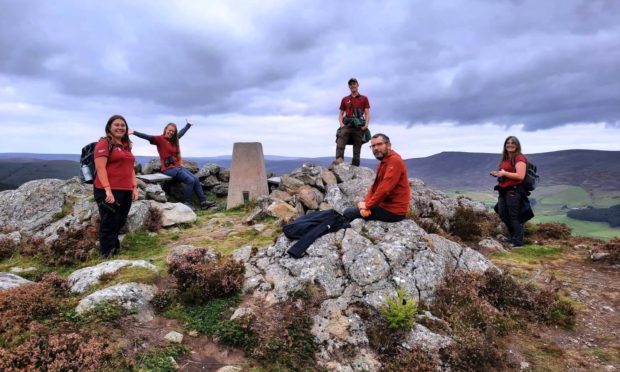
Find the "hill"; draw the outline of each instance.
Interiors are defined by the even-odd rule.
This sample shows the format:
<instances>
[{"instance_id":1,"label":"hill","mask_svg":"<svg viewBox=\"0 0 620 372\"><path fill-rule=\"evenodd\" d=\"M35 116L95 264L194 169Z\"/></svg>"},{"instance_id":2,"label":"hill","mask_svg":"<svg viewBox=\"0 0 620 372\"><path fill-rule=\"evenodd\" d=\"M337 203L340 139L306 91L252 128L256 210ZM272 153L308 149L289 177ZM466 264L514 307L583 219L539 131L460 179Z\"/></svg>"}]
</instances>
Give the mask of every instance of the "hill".
<instances>
[{"instance_id":1,"label":"hill","mask_svg":"<svg viewBox=\"0 0 620 372\"><path fill-rule=\"evenodd\" d=\"M541 177L541 186L568 185L583 187L587 192L602 191L620 191L620 151L574 150L565 150L527 155L529 159L538 166L538 172ZM406 159L409 176L422 179L430 186L443 190L491 191L497 180L489 175L489 171L497 167L499 154L458 152L443 152L429 157ZM0 154L0 184L5 188L9 187L14 188L30 180L48 177L66 179L78 174L78 155L64 154L6 154ZM304 158L291 158L266 155L266 172L278 175L289 172L307 162L326 167L333 161L333 157ZM214 163L226 168L231 166L231 156L217 157L186 157L202 166L208 163ZM374 159L361 159L361 165L374 168L378 162ZM137 161L144 164L154 158L149 156L137 156Z\"/></svg>"}]
</instances>

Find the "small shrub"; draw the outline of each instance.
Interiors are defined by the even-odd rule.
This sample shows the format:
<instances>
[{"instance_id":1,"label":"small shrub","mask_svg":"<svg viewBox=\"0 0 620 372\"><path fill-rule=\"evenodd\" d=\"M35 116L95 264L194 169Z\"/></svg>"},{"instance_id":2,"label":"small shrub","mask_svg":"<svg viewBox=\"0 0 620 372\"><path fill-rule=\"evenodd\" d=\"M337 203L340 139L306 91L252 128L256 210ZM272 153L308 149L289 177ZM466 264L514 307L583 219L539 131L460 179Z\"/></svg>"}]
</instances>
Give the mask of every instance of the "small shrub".
<instances>
[{"instance_id":1,"label":"small shrub","mask_svg":"<svg viewBox=\"0 0 620 372\"><path fill-rule=\"evenodd\" d=\"M230 320L224 320L217 325L216 333L219 343L224 345L242 348L247 351L252 350L256 345L257 336L251 328L252 319L249 317L244 317L240 319Z\"/></svg>"},{"instance_id":2,"label":"small shrub","mask_svg":"<svg viewBox=\"0 0 620 372\"><path fill-rule=\"evenodd\" d=\"M0 237L0 260L11 257L19 248L19 244L16 244L13 239L12 239L7 236L2 236L4 237Z\"/></svg>"},{"instance_id":3,"label":"small shrub","mask_svg":"<svg viewBox=\"0 0 620 372\"><path fill-rule=\"evenodd\" d=\"M566 225L562 223L544 223L538 224L534 236L542 240L565 240L571 238L572 229Z\"/></svg>"},{"instance_id":4,"label":"small shrub","mask_svg":"<svg viewBox=\"0 0 620 372\"><path fill-rule=\"evenodd\" d=\"M69 285L62 279L53 274L49 274L45 276L41 282L10 289L3 290L0 299L0 345L8 345L14 342L19 335L30 327L30 323L34 321L47 319L59 312L61 299Z\"/></svg>"},{"instance_id":5,"label":"small shrub","mask_svg":"<svg viewBox=\"0 0 620 372\"><path fill-rule=\"evenodd\" d=\"M0 348L0 371L32 371L36 370L53 371L100 371L111 367L109 363L112 354L106 342L97 338L91 338L75 333L68 334L42 335L33 336L21 345L9 350Z\"/></svg>"},{"instance_id":6,"label":"small shrub","mask_svg":"<svg viewBox=\"0 0 620 372\"><path fill-rule=\"evenodd\" d=\"M389 328L394 329L401 329L405 330L410 329L415 325L415 317L418 309L416 301L401 288L399 288L396 295L386 300L386 303L380 308L380 312L385 319L389 322Z\"/></svg>"},{"instance_id":7,"label":"small shrub","mask_svg":"<svg viewBox=\"0 0 620 372\"><path fill-rule=\"evenodd\" d=\"M148 231L152 232L156 232L162 228L163 224L162 222L163 218L163 213L160 209L153 206L149 206L147 213L145 217L144 226Z\"/></svg>"},{"instance_id":8,"label":"small shrub","mask_svg":"<svg viewBox=\"0 0 620 372\"><path fill-rule=\"evenodd\" d=\"M175 296L173 291L169 290L164 290L159 292L154 295L150 302L154 309L156 313L161 313L165 311L175 300Z\"/></svg>"},{"instance_id":9,"label":"small shrub","mask_svg":"<svg viewBox=\"0 0 620 372\"><path fill-rule=\"evenodd\" d=\"M245 269L244 265L227 256L207 263L202 262L205 253L205 249L197 249L193 252L180 258L174 260L170 263L169 272L176 280L179 291L186 302L194 302L199 303L214 297L223 296L236 292L242 287Z\"/></svg>"},{"instance_id":10,"label":"small shrub","mask_svg":"<svg viewBox=\"0 0 620 372\"><path fill-rule=\"evenodd\" d=\"M230 296L210 299L206 302L201 304L192 304L172 303L163 313L164 316L182 321L185 325L186 329L192 329L204 334L213 335L216 333L219 323L229 318L231 314L231 308L235 308L241 300L237 294Z\"/></svg>"},{"instance_id":11,"label":"small shrub","mask_svg":"<svg viewBox=\"0 0 620 372\"><path fill-rule=\"evenodd\" d=\"M389 360L384 365L384 370L389 371L405 371L428 372L433 372L438 370L439 366L439 361L437 357L418 347L409 350L400 348L398 354L392 358L387 359Z\"/></svg>"},{"instance_id":12,"label":"small shrub","mask_svg":"<svg viewBox=\"0 0 620 372\"><path fill-rule=\"evenodd\" d=\"M83 262L89 259L96 249L96 243L97 235L94 228L80 229L66 229L61 227L57 230L58 238L49 245L43 245L42 254L47 258L49 265L69 265L79 262Z\"/></svg>"},{"instance_id":13,"label":"small shrub","mask_svg":"<svg viewBox=\"0 0 620 372\"><path fill-rule=\"evenodd\" d=\"M605 243L602 249L610 254L604 258L605 260L613 264L617 264L620 263L620 238L617 237L612 239Z\"/></svg>"},{"instance_id":14,"label":"small shrub","mask_svg":"<svg viewBox=\"0 0 620 372\"><path fill-rule=\"evenodd\" d=\"M481 222L486 218L486 214L484 212L476 211L470 208L458 207L450 224L450 233L466 241L469 241L481 237L483 232L481 226Z\"/></svg>"}]
</instances>

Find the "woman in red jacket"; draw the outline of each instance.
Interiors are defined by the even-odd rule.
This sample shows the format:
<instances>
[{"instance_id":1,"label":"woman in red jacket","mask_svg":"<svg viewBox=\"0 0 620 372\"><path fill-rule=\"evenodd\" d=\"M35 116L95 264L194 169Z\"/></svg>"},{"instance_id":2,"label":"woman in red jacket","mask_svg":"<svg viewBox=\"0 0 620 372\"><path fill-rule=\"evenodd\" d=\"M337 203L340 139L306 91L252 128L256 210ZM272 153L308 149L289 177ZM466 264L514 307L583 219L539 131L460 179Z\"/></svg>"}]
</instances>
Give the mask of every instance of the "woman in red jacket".
<instances>
[{"instance_id":1,"label":"woman in red jacket","mask_svg":"<svg viewBox=\"0 0 620 372\"><path fill-rule=\"evenodd\" d=\"M519 247L523 245L523 241L524 229L519 217L521 210L527 197L527 194L521 183L525 177L526 172L527 160L521 151L521 146L519 140L513 136L509 136L504 143L502 155L497 171L490 171L491 175L498 178L498 184L495 189L499 191L498 204L498 212L501 219L508 228L511 235L510 243L515 247Z\"/></svg>"},{"instance_id":2,"label":"woman in red jacket","mask_svg":"<svg viewBox=\"0 0 620 372\"><path fill-rule=\"evenodd\" d=\"M179 133L176 124L170 123L165 126L162 135L154 136L145 134L135 131L131 131L128 133L147 140L155 146L156 144L160 159L162 173L184 183L184 203L192 209L192 192L196 192L201 204L201 208L207 209L215 205L215 203L207 200L199 180L196 176L187 169L182 166L182 161L179 140L187 131L192 124L188 119L186 125Z\"/></svg>"},{"instance_id":3,"label":"woman in red jacket","mask_svg":"<svg viewBox=\"0 0 620 372\"><path fill-rule=\"evenodd\" d=\"M118 238L119 232L125 224L133 200L138 199L137 182L134 170L134 164L135 158L131 151L131 142L128 136L128 128L125 118L120 115L115 115L109 118L105 128L106 136L101 138L95 147L94 154L96 173L96 177L94 181L94 197L99 208L100 218L99 236L100 242L100 254L106 257L120 253L120 242Z\"/></svg>"}]
</instances>

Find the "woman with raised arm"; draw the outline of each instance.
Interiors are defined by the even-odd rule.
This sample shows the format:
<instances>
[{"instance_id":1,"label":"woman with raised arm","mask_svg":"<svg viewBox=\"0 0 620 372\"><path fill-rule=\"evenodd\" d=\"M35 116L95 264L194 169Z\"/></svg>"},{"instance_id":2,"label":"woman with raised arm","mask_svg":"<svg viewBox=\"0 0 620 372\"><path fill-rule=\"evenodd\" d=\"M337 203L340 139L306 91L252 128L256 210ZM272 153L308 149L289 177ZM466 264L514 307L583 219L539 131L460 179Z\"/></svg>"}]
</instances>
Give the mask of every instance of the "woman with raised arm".
<instances>
[{"instance_id":1,"label":"woman with raised arm","mask_svg":"<svg viewBox=\"0 0 620 372\"><path fill-rule=\"evenodd\" d=\"M120 115L114 115L108 119L105 129L106 136L101 138L95 146L94 157L96 172L94 183L94 197L99 209L100 217L99 235L100 245L100 255L107 257L120 253L120 242L118 238L120 231L125 224L133 200L137 200L138 196L137 185L134 168L135 158L131 151L132 144L128 136L128 127L125 118Z\"/></svg>"},{"instance_id":2,"label":"woman with raised arm","mask_svg":"<svg viewBox=\"0 0 620 372\"><path fill-rule=\"evenodd\" d=\"M489 172L491 176L497 177L498 184L495 188L499 193L497 211L502 221L508 228L511 236L510 242L513 247L519 247L523 245L523 237L524 233L522 212L524 208L530 207L527 197L527 192L522 185L524 179L526 174L527 161L526 157L522 154L521 147L519 140L513 136L509 136L504 143L502 157L498 166L498 170Z\"/></svg>"},{"instance_id":3,"label":"woman with raised arm","mask_svg":"<svg viewBox=\"0 0 620 372\"><path fill-rule=\"evenodd\" d=\"M129 133L141 138L148 140L151 144L156 145L160 159L162 173L184 183L184 203L192 209L192 191L196 193L200 201L202 209L207 209L215 205L215 203L207 200L199 180L196 176L187 169L182 166L182 161L179 140L187 131L193 125L188 119L186 125L181 131L177 131L177 127L175 123L170 123L165 126L162 135L147 135L130 129Z\"/></svg>"}]
</instances>

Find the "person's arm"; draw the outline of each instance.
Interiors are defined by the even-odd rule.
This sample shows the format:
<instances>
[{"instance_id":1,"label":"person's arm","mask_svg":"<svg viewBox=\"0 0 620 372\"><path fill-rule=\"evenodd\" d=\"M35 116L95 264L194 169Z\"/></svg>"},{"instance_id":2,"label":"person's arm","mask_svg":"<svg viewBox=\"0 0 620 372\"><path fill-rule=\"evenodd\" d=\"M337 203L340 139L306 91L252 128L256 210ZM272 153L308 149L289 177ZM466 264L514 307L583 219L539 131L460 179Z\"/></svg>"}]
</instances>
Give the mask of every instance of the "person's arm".
<instances>
[{"instance_id":1,"label":"person's arm","mask_svg":"<svg viewBox=\"0 0 620 372\"><path fill-rule=\"evenodd\" d=\"M133 177L133 181L132 183L133 187L132 192L133 190L133 199L134 201L138 200L139 195L138 191L138 187L137 180L135 173L135 171L134 169L132 179Z\"/></svg>"},{"instance_id":2,"label":"person's arm","mask_svg":"<svg viewBox=\"0 0 620 372\"><path fill-rule=\"evenodd\" d=\"M516 172L508 172L504 170L503 169L498 172L498 176L502 177L501 176L509 178L514 180L521 181L525 178L526 170L527 167L525 162L521 161L520 161L515 164Z\"/></svg>"},{"instance_id":3,"label":"person's arm","mask_svg":"<svg viewBox=\"0 0 620 372\"><path fill-rule=\"evenodd\" d=\"M370 121L370 116L371 118L370 112L370 108L366 108L364 112L365 124L362 128L362 130L364 130L368 129Z\"/></svg>"},{"instance_id":4,"label":"person's arm","mask_svg":"<svg viewBox=\"0 0 620 372\"><path fill-rule=\"evenodd\" d=\"M138 137L150 141L152 144L155 136L153 136L141 133L133 130L131 128L128 132L128 135L132 135L132 134Z\"/></svg>"},{"instance_id":5,"label":"person's arm","mask_svg":"<svg viewBox=\"0 0 620 372\"><path fill-rule=\"evenodd\" d=\"M376 206L385 199L398 183L402 172L402 169L396 164L389 164L386 170L383 178L377 187L371 198L366 200L364 205L366 209L370 209Z\"/></svg>"},{"instance_id":6,"label":"person's arm","mask_svg":"<svg viewBox=\"0 0 620 372\"><path fill-rule=\"evenodd\" d=\"M108 157L103 156L95 158L96 177L98 177L105 191L106 195L105 202L110 204L115 202L115 199L111 189L107 173L106 164L107 166Z\"/></svg>"},{"instance_id":7,"label":"person's arm","mask_svg":"<svg viewBox=\"0 0 620 372\"><path fill-rule=\"evenodd\" d=\"M192 123L188 121L184 128L181 129L178 134L178 138L180 139L187 131L192 125Z\"/></svg>"}]
</instances>

